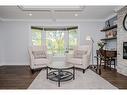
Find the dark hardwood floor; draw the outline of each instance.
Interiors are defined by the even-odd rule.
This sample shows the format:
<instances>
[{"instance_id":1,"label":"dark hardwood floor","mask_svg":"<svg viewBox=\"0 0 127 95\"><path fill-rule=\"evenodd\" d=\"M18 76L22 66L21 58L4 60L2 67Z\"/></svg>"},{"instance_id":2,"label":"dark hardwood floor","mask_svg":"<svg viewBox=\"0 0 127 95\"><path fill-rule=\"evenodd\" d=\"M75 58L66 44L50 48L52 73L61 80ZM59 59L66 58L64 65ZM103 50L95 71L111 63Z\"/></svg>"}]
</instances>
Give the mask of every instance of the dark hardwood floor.
<instances>
[{"instance_id":1,"label":"dark hardwood floor","mask_svg":"<svg viewBox=\"0 0 127 95\"><path fill-rule=\"evenodd\" d=\"M102 72L100 76L107 80L108 81L113 85L120 89L127 89L127 76L125 76L121 74L117 73L118 72L114 69L110 70L110 68L104 69L103 70L103 66L101 70L102 70Z\"/></svg>"},{"instance_id":2,"label":"dark hardwood floor","mask_svg":"<svg viewBox=\"0 0 127 95\"><path fill-rule=\"evenodd\" d=\"M29 66L0 66L0 89L27 89L32 82L38 74L39 72L40 71L33 73L35 74L32 74L30 69Z\"/></svg>"},{"instance_id":3,"label":"dark hardwood floor","mask_svg":"<svg viewBox=\"0 0 127 95\"><path fill-rule=\"evenodd\" d=\"M0 89L27 89L32 82L36 77L40 71L38 71L33 74L31 72L29 66L0 66ZM127 76L122 75L116 72L116 70L110 70L107 68L108 69L103 69L102 67L102 74L100 76L102 77L118 88L121 89L127 89Z\"/></svg>"}]
</instances>

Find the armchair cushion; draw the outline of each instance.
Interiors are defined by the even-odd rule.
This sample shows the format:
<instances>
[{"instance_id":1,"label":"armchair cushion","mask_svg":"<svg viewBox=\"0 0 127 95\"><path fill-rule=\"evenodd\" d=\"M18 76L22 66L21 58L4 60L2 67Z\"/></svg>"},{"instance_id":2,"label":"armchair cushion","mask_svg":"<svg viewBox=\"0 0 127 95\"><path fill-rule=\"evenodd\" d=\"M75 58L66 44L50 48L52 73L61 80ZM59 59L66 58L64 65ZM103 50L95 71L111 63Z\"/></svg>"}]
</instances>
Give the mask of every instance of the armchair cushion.
<instances>
[{"instance_id":1,"label":"armchair cushion","mask_svg":"<svg viewBox=\"0 0 127 95\"><path fill-rule=\"evenodd\" d=\"M75 50L74 53L74 57L77 58L82 58L84 54L87 54L87 51L79 50Z\"/></svg>"},{"instance_id":2,"label":"armchair cushion","mask_svg":"<svg viewBox=\"0 0 127 95\"><path fill-rule=\"evenodd\" d=\"M32 62L36 65L43 64L47 64L51 62L46 58L42 58L40 59L36 59Z\"/></svg>"},{"instance_id":3,"label":"armchair cushion","mask_svg":"<svg viewBox=\"0 0 127 95\"><path fill-rule=\"evenodd\" d=\"M35 59L46 58L46 54L45 51L32 51L32 53Z\"/></svg>"},{"instance_id":4,"label":"armchair cushion","mask_svg":"<svg viewBox=\"0 0 127 95\"><path fill-rule=\"evenodd\" d=\"M81 58L72 58L74 57L70 58L71 59L67 60L67 62L75 64L82 64L82 62Z\"/></svg>"}]
</instances>

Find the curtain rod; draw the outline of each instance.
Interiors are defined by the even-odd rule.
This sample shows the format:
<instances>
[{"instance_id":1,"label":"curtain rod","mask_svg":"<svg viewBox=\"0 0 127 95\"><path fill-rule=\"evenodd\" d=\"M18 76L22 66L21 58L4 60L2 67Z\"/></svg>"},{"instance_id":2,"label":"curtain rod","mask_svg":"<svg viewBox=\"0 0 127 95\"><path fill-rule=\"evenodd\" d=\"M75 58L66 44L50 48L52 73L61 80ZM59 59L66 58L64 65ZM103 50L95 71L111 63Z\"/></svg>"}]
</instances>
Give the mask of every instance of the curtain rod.
<instances>
[{"instance_id":1,"label":"curtain rod","mask_svg":"<svg viewBox=\"0 0 127 95\"><path fill-rule=\"evenodd\" d=\"M51 31L56 30L69 30L74 29L78 29L78 26L71 27L63 28L42 28L33 26L30 28L34 29L45 30L49 31L47 30Z\"/></svg>"}]
</instances>

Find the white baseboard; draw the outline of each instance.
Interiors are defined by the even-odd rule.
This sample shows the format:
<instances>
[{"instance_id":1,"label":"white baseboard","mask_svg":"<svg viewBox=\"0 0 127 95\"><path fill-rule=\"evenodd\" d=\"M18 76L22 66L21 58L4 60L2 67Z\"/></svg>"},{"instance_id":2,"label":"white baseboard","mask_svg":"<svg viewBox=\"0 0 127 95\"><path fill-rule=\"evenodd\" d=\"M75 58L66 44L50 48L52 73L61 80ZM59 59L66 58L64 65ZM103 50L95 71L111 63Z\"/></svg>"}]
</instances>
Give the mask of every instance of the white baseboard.
<instances>
[{"instance_id":1,"label":"white baseboard","mask_svg":"<svg viewBox=\"0 0 127 95\"><path fill-rule=\"evenodd\" d=\"M3 66L4 64L5 63L0 63L0 66Z\"/></svg>"},{"instance_id":2,"label":"white baseboard","mask_svg":"<svg viewBox=\"0 0 127 95\"><path fill-rule=\"evenodd\" d=\"M121 70L117 69L117 72L123 75L127 76L127 70L126 72Z\"/></svg>"},{"instance_id":3,"label":"white baseboard","mask_svg":"<svg viewBox=\"0 0 127 95\"><path fill-rule=\"evenodd\" d=\"M117 66L116 68L118 73L122 74L123 75L127 76L127 69L123 68L122 69Z\"/></svg>"},{"instance_id":4,"label":"white baseboard","mask_svg":"<svg viewBox=\"0 0 127 95\"><path fill-rule=\"evenodd\" d=\"M3 64L2 63L2 67L4 65L29 65L29 63L15 63L11 62L7 62Z\"/></svg>"},{"instance_id":5,"label":"white baseboard","mask_svg":"<svg viewBox=\"0 0 127 95\"><path fill-rule=\"evenodd\" d=\"M8 62L0 64L0 66L7 65L29 65L29 62L21 63ZM53 60L56 61L63 61L65 59L60 59L62 60ZM90 65L96 65L96 63L92 63L94 64L90 63Z\"/></svg>"}]
</instances>

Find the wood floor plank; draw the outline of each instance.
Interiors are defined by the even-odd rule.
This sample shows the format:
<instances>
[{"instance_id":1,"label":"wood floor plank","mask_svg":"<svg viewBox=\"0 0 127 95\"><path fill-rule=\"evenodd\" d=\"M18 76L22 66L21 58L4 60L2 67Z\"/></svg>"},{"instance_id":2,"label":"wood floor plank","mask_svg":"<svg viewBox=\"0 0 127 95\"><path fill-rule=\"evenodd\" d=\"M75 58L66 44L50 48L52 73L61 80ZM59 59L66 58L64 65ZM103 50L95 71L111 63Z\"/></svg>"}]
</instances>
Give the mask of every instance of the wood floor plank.
<instances>
[{"instance_id":1,"label":"wood floor plank","mask_svg":"<svg viewBox=\"0 0 127 95\"><path fill-rule=\"evenodd\" d=\"M36 77L40 71L38 71L33 74L32 74L30 69L29 66L0 66L0 89L27 89L32 82ZM120 89L127 89L127 76L122 75L118 73L117 72L116 70L104 69L102 67L102 73L103 74L99 75L108 81L113 85Z\"/></svg>"},{"instance_id":2,"label":"wood floor plank","mask_svg":"<svg viewBox=\"0 0 127 95\"><path fill-rule=\"evenodd\" d=\"M40 72L38 71L33 74L32 74L30 69L29 66L1 66L0 69L0 89L27 89L32 82L38 74Z\"/></svg>"},{"instance_id":3,"label":"wood floor plank","mask_svg":"<svg viewBox=\"0 0 127 95\"><path fill-rule=\"evenodd\" d=\"M100 76L104 78L104 79L108 81L113 85L120 89L127 89L127 76L125 76L121 74L120 74L114 69L110 70L110 68L104 69L103 67L101 68L102 72Z\"/></svg>"}]
</instances>

